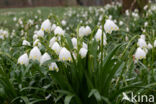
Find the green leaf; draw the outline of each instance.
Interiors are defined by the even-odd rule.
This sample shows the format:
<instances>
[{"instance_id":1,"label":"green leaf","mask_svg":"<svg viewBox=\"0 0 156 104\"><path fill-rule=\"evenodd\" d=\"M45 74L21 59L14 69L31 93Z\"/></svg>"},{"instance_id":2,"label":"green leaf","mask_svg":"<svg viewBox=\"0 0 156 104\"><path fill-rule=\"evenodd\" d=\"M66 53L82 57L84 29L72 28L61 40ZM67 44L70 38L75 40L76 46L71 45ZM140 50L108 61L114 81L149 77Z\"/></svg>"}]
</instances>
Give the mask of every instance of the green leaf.
<instances>
[{"instance_id":1,"label":"green leaf","mask_svg":"<svg viewBox=\"0 0 156 104\"><path fill-rule=\"evenodd\" d=\"M75 95L69 95L65 97L64 104L70 104L71 101L74 96Z\"/></svg>"}]
</instances>

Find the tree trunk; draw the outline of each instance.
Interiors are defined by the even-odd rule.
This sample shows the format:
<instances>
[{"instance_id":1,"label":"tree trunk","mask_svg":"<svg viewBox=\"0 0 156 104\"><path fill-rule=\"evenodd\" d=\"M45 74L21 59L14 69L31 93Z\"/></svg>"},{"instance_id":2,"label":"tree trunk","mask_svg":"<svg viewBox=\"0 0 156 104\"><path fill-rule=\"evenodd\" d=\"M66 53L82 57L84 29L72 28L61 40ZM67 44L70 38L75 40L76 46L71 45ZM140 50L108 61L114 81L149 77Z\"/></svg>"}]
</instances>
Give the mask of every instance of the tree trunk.
<instances>
[{"instance_id":1,"label":"tree trunk","mask_svg":"<svg viewBox=\"0 0 156 104\"><path fill-rule=\"evenodd\" d=\"M139 9L137 10L142 11L144 6L148 4L148 0L122 0L123 10L122 9L123 13L125 10L130 10Z\"/></svg>"}]
</instances>

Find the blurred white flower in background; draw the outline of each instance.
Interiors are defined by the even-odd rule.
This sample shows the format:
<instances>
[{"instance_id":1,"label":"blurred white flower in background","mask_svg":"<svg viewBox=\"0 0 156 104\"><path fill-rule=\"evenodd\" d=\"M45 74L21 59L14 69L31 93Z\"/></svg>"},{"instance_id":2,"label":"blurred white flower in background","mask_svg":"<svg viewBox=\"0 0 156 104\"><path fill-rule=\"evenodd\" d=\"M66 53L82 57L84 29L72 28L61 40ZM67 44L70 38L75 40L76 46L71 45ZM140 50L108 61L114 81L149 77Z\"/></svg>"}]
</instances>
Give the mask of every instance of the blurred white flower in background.
<instances>
[{"instance_id":1,"label":"blurred white flower in background","mask_svg":"<svg viewBox=\"0 0 156 104\"><path fill-rule=\"evenodd\" d=\"M72 38L71 40L74 48L77 49L77 39L76 38Z\"/></svg>"},{"instance_id":2,"label":"blurred white flower in background","mask_svg":"<svg viewBox=\"0 0 156 104\"><path fill-rule=\"evenodd\" d=\"M154 42L154 47L156 47L156 39Z\"/></svg>"},{"instance_id":3,"label":"blurred white flower in background","mask_svg":"<svg viewBox=\"0 0 156 104\"><path fill-rule=\"evenodd\" d=\"M22 45L25 46L30 46L30 42L26 41L28 40L23 40Z\"/></svg>"},{"instance_id":4,"label":"blurred white flower in background","mask_svg":"<svg viewBox=\"0 0 156 104\"><path fill-rule=\"evenodd\" d=\"M58 39L55 37L52 37L50 40L49 45L50 49L56 41Z\"/></svg>"},{"instance_id":5,"label":"blurred white flower in background","mask_svg":"<svg viewBox=\"0 0 156 104\"><path fill-rule=\"evenodd\" d=\"M29 63L29 59L27 53L26 53L22 55L18 58L18 62L19 64L27 66Z\"/></svg>"},{"instance_id":6,"label":"blurred white flower in background","mask_svg":"<svg viewBox=\"0 0 156 104\"><path fill-rule=\"evenodd\" d=\"M85 48L81 48L79 52L79 54L81 55L81 59L82 58L86 57L88 50Z\"/></svg>"},{"instance_id":7,"label":"blurred white flower in background","mask_svg":"<svg viewBox=\"0 0 156 104\"><path fill-rule=\"evenodd\" d=\"M152 49L153 47L149 42L148 45L148 49Z\"/></svg>"},{"instance_id":8,"label":"blurred white flower in background","mask_svg":"<svg viewBox=\"0 0 156 104\"><path fill-rule=\"evenodd\" d=\"M65 33L65 31L59 26L57 26L54 31L54 34L57 35L64 35Z\"/></svg>"}]
</instances>

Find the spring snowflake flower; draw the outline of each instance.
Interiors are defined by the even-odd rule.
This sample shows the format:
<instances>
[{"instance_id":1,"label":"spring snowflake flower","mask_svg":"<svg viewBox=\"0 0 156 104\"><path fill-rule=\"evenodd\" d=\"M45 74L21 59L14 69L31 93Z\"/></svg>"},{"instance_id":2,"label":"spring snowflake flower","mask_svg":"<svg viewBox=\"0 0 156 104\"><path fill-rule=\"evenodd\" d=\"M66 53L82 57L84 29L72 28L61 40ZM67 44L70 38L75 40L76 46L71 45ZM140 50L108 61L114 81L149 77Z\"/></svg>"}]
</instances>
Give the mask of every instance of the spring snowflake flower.
<instances>
[{"instance_id":1,"label":"spring snowflake flower","mask_svg":"<svg viewBox=\"0 0 156 104\"><path fill-rule=\"evenodd\" d=\"M119 24L120 26L123 25L123 21L120 21Z\"/></svg>"},{"instance_id":2,"label":"spring snowflake flower","mask_svg":"<svg viewBox=\"0 0 156 104\"><path fill-rule=\"evenodd\" d=\"M44 31L49 32L51 28L51 23L49 19L47 19L42 23L41 28L41 30Z\"/></svg>"},{"instance_id":3,"label":"spring snowflake flower","mask_svg":"<svg viewBox=\"0 0 156 104\"><path fill-rule=\"evenodd\" d=\"M144 34L143 33L140 37L140 38L145 40L146 39Z\"/></svg>"},{"instance_id":4,"label":"spring snowflake flower","mask_svg":"<svg viewBox=\"0 0 156 104\"><path fill-rule=\"evenodd\" d=\"M2 39L2 40L6 38L8 38L9 34L8 31L1 29L0 30L0 39Z\"/></svg>"},{"instance_id":5,"label":"spring snowflake flower","mask_svg":"<svg viewBox=\"0 0 156 104\"><path fill-rule=\"evenodd\" d=\"M64 20L62 20L61 23L64 27L66 25L66 21Z\"/></svg>"},{"instance_id":6,"label":"spring snowflake flower","mask_svg":"<svg viewBox=\"0 0 156 104\"><path fill-rule=\"evenodd\" d=\"M120 30L119 29L119 28L113 21L108 19L108 21L107 19L105 25L104 23L104 28L106 32L107 33L111 34L113 30L114 31Z\"/></svg>"},{"instance_id":7,"label":"spring snowflake flower","mask_svg":"<svg viewBox=\"0 0 156 104\"><path fill-rule=\"evenodd\" d=\"M82 58L86 57L88 50L85 48L81 48L79 52L79 54L81 55L81 59Z\"/></svg>"},{"instance_id":8,"label":"spring snowflake flower","mask_svg":"<svg viewBox=\"0 0 156 104\"><path fill-rule=\"evenodd\" d=\"M100 41L102 37L102 31L103 30L99 29L98 30L96 33L95 37L96 41Z\"/></svg>"},{"instance_id":9,"label":"spring snowflake flower","mask_svg":"<svg viewBox=\"0 0 156 104\"><path fill-rule=\"evenodd\" d=\"M91 30L89 26L83 27L85 26L81 26L79 29L79 35L80 37L89 36L87 35L91 34Z\"/></svg>"},{"instance_id":10,"label":"spring snowflake flower","mask_svg":"<svg viewBox=\"0 0 156 104\"><path fill-rule=\"evenodd\" d=\"M60 35L64 35L65 33L65 31L59 26L57 26L54 31L54 34L57 35L57 34Z\"/></svg>"},{"instance_id":11,"label":"spring snowflake flower","mask_svg":"<svg viewBox=\"0 0 156 104\"><path fill-rule=\"evenodd\" d=\"M146 52L142 49L140 48L141 47L137 48L136 52L134 56L135 56L136 60L137 60L141 59L139 60L146 58Z\"/></svg>"},{"instance_id":12,"label":"spring snowflake flower","mask_svg":"<svg viewBox=\"0 0 156 104\"><path fill-rule=\"evenodd\" d=\"M87 44L83 42L82 47L88 49L88 45Z\"/></svg>"},{"instance_id":13,"label":"spring snowflake flower","mask_svg":"<svg viewBox=\"0 0 156 104\"><path fill-rule=\"evenodd\" d=\"M38 31L37 32L37 36L40 37L44 37L44 31L40 30Z\"/></svg>"},{"instance_id":14,"label":"spring snowflake flower","mask_svg":"<svg viewBox=\"0 0 156 104\"><path fill-rule=\"evenodd\" d=\"M41 58L40 61L40 65L41 65L45 62L51 59L50 55L48 53L44 53Z\"/></svg>"},{"instance_id":15,"label":"spring snowflake flower","mask_svg":"<svg viewBox=\"0 0 156 104\"><path fill-rule=\"evenodd\" d=\"M82 26L79 28L79 35L80 37L84 37L85 35L85 28L86 27Z\"/></svg>"},{"instance_id":16,"label":"spring snowflake flower","mask_svg":"<svg viewBox=\"0 0 156 104\"><path fill-rule=\"evenodd\" d=\"M142 48L147 48L147 45L145 40L141 38L139 40L138 38L138 42L137 45Z\"/></svg>"},{"instance_id":17,"label":"spring snowflake flower","mask_svg":"<svg viewBox=\"0 0 156 104\"><path fill-rule=\"evenodd\" d=\"M86 26L85 31L85 36L89 36L87 35L91 34L91 28L88 26Z\"/></svg>"},{"instance_id":18,"label":"spring snowflake flower","mask_svg":"<svg viewBox=\"0 0 156 104\"><path fill-rule=\"evenodd\" d=\"M30 52L29 57L29 59L32 59L33 61L36 60L40 62L41 54L41 53L38 47L35 46Z\"/></svg>"},{"instance_id":19,"label":"spring snowflake flower","mask_svg":"<svg viewBox=\"0 0 156 104\"><path fill-rule=\"evenodd\" d=\"M148 49L152 49L153 47L149 42L148 45Z\"/></svg>"},{"instance_id":20,"label":"spring snowflake flower","mask_svg":"<svg viewBox=\"0 0 156 104\"><path fill-rule=\"evenodd\" d=\"M27 53L26 53L22 55L18 58L18 62L19 64L27 66L29 63L29 59Z\"/></svg>"},{"instance_id":21,"label":"spring snowflake flower","mask_svg":"<svg viewBox=\"0 0 156 104\"><path fill-rule=\"evenodd\" d=\"M53 24L51 28L51 31L54 31L56 28L57 27L56 24Z\"/></svg>"},{"instance_id":22,"label":"spring snowflake flower","mask_svg":"<svg viewBox=\"0 0 156 104\"><path fill-rule=\"evenodd\" d=\"M41 40L37 39L33 42L33 46L38 46L40 49L41 45L40 41Z\"/></svg>"},{"instance_id":23,"label":"spring snowflake flower","mask_svg":"<svg viewBox=\"0 0 156 104\"><path fill-rule=\"evenodd\" d=\"M59 60L64 61L71 61L72 60L70 52L64 47L63 47L60 52L59 56Z\"/></svg>"},{"instance_id":24,"label":"spring snowflake flower","mask_svg":"<svg viewBox=\"0 0 156 104\"><path fill-rule=\"evenodd\" d=\"M56 70L57 73L59 71L59 69L56 63L54 62L52 62L49 66L49 70L52 71Z\"/></svg>"},{"instance_id":25,"label":"spring snowflake flower","mask_svg":"<svg viewBox=\"0 0 156 104\"><path fill-rule=\"evenodd\" d=\"M156 39L154 42L154 47L156 47Z\"/></svg>"},{"instance_id":26,"label":"spring snowflake flower","mask_svg":"<svg viewBox=\"0 0 156 104\"><path fill-rule=\"evenodd\" d=\"M147 27L148 26L148 22L145 22L144 25L144 27Z\"/></svg>"},{"instance_id":27,"label":"spring snowflake flower","mask_svg":"<svg viewBox=\"0 0 156 104\"><path fill-rule=\"evenodd\" d=\"M57 43L59 42L55 42L51 48L52 48L52 51L53 49L58 56L61 50L61 46Z\"/></svg>"},{"instance_id":28,"label":"spring snowflake flower","mask_svg":"<svg viewBox=\"0 0 156 104\"><path fill-rule=\"evenodd\" d=\"M72 38L71 40L74 48L77 49L77 39L76 38Z\"/></svg>"},{"instance_id":29,"label":"spring snowflake flower","mask_svg":"<svg viewBox=\"0 0 156 104\"><path fill-rule=\"evenodd\" d=\"M30 46L30 42L26 41L28 40L23 40L22 45L25 46Z\"/></svg>"},{"instance_id":30,"label":"spring snowflake flower","mask_svg":"<svg viewBox=\"0 0 156 104\"><path fill-rule=\"evenodd\" d=\"M50 39L49 45L50 49L56 41L57 39L58 38L54 37Z\"/></svg>"}]
</instances>

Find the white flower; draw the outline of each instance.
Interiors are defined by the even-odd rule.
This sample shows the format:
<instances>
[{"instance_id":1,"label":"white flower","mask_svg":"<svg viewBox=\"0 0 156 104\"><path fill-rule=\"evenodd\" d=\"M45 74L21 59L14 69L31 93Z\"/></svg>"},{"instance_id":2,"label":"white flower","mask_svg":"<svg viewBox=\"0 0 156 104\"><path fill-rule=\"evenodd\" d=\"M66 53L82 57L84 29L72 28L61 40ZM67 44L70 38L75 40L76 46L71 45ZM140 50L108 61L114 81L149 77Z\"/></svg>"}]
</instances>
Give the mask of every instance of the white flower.
<instances>
[{"instance_id":1,"label":"white flower","mask_svg":"<svg viewBox=\"0 0 156 104\"><path fill-rule=\"evenodd\" d=\"M79 52L79 54L81 55L81 59L82 58L86 57L88 50L85 48L81 48Z\"/></svg>"},{"instance_id":2,"label":"white flower","mask_svg":"<svg viewBox=\"0 0 156 104\"><path fill-rule=\"evenodd\" d=\"M26 53L22 55L18 58L18 62L19 64L27 66L29 63L29 59L27 53Z\"/></svg>"},{"instance_id":3,"label":"white flower","mask_svg":"<svg viewBox=\"0 0 156 104\"><path fill-rule=\"evenodd\" d=\"M41 66L44 62L45 62L51 59L50 55L48 53L44 53L41 58L40 61Z\"/></svg>"},{"instance_id":4,"label":"white flower","mask_svg":"<svg viewBox=\"0 0 156 104\"><path fill-rule=\"evenodd\" d=\"M153 47L149 42L148 45L148 49L152 49Z\"/></svg>"},{"instance_id":5,"label":"white flower","mask_svg":"<svg viewBox=\"0 0 156 104\"><path fill-rule=\"evenodd\" d=\"M37 39L33 42L33 46L38 46L40 49L41 45L40 41L41 40Z\"/></svg>"},{"instance_id":6,"label":"white flower","mask_svg":"<svg viewBox=\"0 0 156 104\"><path fill-rule=\"evenodd\" d=\"M119 28L113 21L108 19L108 21L107 19L105 25L104 23L104 28L106 32L107 33L111 34L113 30L114 31L120 30L119 29Z\"/></svg>"},{"instance_id":7,"label":"white flower","mask_svg":"<svg viewBox=\"0 0 156 104\"><path fill-rule=\"evenodd\" d=\"M35 46L30 52L29 56L29 60L30 59L34 60L32 61L36 60L40 62L41 54L40 49L39 51L38 47Z\"/></svg>"},{"instance_id":8,"label":"white flower","mask_svg":"<svg viewBox=\"0 0 156 104\"><path fill-rule=\"evenodd\" d=\"M56 63L54 62L52 62L49 66L49 70L52 71L56 70L57 73L59 71L59 69Z\"/></svg>"},{"instance_id":9,"label":"white flower","mask_svg":"<svg viewBox=\"0 0 156 104\"><path fill-rule=\"evenodd\" d=\"M101 41L102 39L102 31L103 30L99 29L98 30L96 33L95 37L96 41ZM107 40L106 35L107 34L103 33L103 39L106 40Z\"/></svg>"},{"instance_id":10,"label":"white flower","mask_svg":"<svg viewBox=\"0 0 156 104\"><path fill-rule=\"evenodd\" d=\"M123 21L120 21L119 24L120 26L123 25Z\"/></svg>"},{"instance_id":11,"label":"white flower","mask_svg":"<svg viewBox=\"0 0 156 104\"><path fill-rule=\"evenodd\" d=\"M64 61L71 61L72 60L70 52L64 47L63 47L60 52L59 56L59 60Z\"/></svg>"},{"instance_id":12,"label":"white flower","mask_svg":"<svg viewBox=\"0 0 156 104\"><path fill-rule=\"evenodd\" d=\"M39 37L43 37L44 35L44 31L40 30L38 31L37 32L37 36Z\"/></svg>"},{"instance_id":13,"label":"white flower","mask_svg":"<svg viewBox=\"0 0 156 104\"><path fill-rule=\"evenodd\" d=\"M154 47L156 47L156 39L154 42Z\"/></svg>"},{"instance_id":14,"label":"white flower","mask_svg":"<svg viewBox=\"0 0 156 104\"><path fill-rule=\"evenodd\" d=\"M76 38L72 38L71 40L74 48L77 49L77 39Z\"/></svg>"},{"instance_id":15,"label":"white flower","mask_svg":"<svg viewBox=\"0 0 156 104\"><path fill-rule=\"evenodd\" d=\"M57 26L54 31L55 36L56 35L59 34L60 35L64 35L65 33L65 32L61 27Z\"/></svg>"},{"instance_id":16,"label":"white flower","mask_svg":"<svg viewBox=\"0 0 156 104\"><path fill-rule=\"evenodd\" d=\"M47 19L42 23L41 28L41 30L44 31L49 32L51 28L51 23L49 19Z\"/></svg>"},{"instance_id":17,"label":"white flower","mask_svg":"<svg viewBox=\"0 0 156 104\"><path fill-rule=\"evenodd\" d=\"M22 45L25 46L30 46L30 42L26 41L28 40L23 40Z\"/></svg>"},{"instance_id":18,"label":"white flower","mask_svg":"<svg viewBox=\"0 0 156 104\"><path fill-rule=\"evenodd\" d=\"M17 18L15 17L14 16L13 21L17 21Z\"/></svg>"},{"instance_id":19,"label":"white flower","mask_svg":"<svg viewBox=\"0 0 156 104\"><path fill-rule=\"evenodd\" d=\"M125 13L128 17L130 14L129 15L129 10L126 10Z\"/></svg>"},{"instance_id":20,"label":"white flower","mask_svg":"<svg viewBox=\"0 0 156 104\"><path fill-rule=\"evenodd\" d=\"M86 26L85 31L85 36L89 36L87 35L91 34L91 28L88 26Z\"/></svg>"},{"instance_id":21,"label":"white flower","mask_svg":"<svg viewBox=\"0 0 156 104\"><path fill-rule=\"evenodd\" d=\"M49 43L49 47L52 47L55 42L56 42L57 38L56 37L52 37L54 38L51 38Z\"/></svg>"},{"instance_id":22,"label":"white flower","mask_svg":"<svg viewBox=\"0 0 156 104\"><path fill-rule=\"evenodd\" d=\"M140 37L140 38L145 40L146 39L144 34L143 33Z\"/></svg>"},{"instance_id":23,"label":"white flower","mask_svg":"<svg viewBox=\"0 0 156 104\"><path fill-rule=\"evenodd\" d=\"M136 60L142 59L146 58L146 52L142 49L140 48L141 47L137 48L135 55Z\"/></svg>"},{"instance_id":24,"label":"white flower","mask_svg":"<svg viewBox=\"0 0 156 104\"><path fill-rule=\"evenodd\" d=\"M52 50L54 50L56 54L59 54L61 50L61 48L59 44L57 43L59 42L55 42L52 47Z\"/></svg>"},{"instance_id":25,"label":"white flower","mask_svg":"<svg viewBox=\"0 0 156 104\"><path fill-rule=\"evenodd\" d=\"M145 40L141 38L139 40L138 38L138 42L137 45L142 48L147 48L147 45Z\"/></svg>"},{"instance_id":26,"label":"white flower","mask_svg":"<svg viewBox=\"0 0 156 104\"><path fill-rule=\"evenodd\" d=\"M57 24L53 24L51 28L51 31L54 31L57 26L55 25Z\"/></svg>"},{"instance_id":27,"label":"white flower","mask_svg":"<svg viewBox=\"0 0 156 104\"><path fill-rule=\"evenodd\" d=\"M64 20L62 20L61 23L64 27L66 25L66 21Z\"/></svg>"},{"instance_id":28,"label":"white flower","mask_svg":"<svg viewBox=\"0 0 156 104\"><path fill-rule=\"evenodd\" d=\"M102 36L102 31L103 30L99 29L98 30L96 33L95 37L96 41L100 41Z\"/></svg>"},{"instance_id":29,"label":"white flower","mask_svg":"<svg viewBox=\"0 0 156 104\"><path fill-rule=\"evenodd\" d=\"M147 27L148 26L148 22L145 22L144 25L144 27Z\"/></svg>"},{"instance_id":30,"label":"white flower","mask_svg":"<svg viewBox=\"0 0 156 104\"><path fill-rule=\"evenodd\" d=\"M84 37L85 35L85 28L86 27L82 26L79 28L79 35L80 37Z\"/></svg>"},{"instance_id":31,"label":"white flower","mask_svg":"<svg viewBox=\"0 0 156 104\"><path fill-rule=\"evenodd\" d=\"M88 36L91 32L91 30L89 26L83 27L85 26L81 26L79 29L79 36L81 37Z\"/></svg>"},{"instance_id":32,"label":"white flower","mask_svg":"<svg viewBox=\"0 0 156 104\"><path fill-rule=\"evenodd\" d=\"M87 44L83 42L83 46L81 47L88 49L88 48Z\"/></svg>"}]
</instances>

